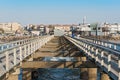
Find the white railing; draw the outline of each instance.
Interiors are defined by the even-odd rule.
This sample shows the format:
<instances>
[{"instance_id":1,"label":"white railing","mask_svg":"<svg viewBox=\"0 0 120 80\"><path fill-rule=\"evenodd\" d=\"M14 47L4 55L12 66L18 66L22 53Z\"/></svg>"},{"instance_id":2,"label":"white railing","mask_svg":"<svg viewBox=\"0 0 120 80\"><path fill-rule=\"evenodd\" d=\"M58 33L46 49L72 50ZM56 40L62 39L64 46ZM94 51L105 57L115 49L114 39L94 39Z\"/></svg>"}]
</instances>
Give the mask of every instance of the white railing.
<instances>
[{"instance_id":1,"label":"white railing","mask_svg":"<svg viewBox=\"0 0 120 80\"><path fill-rule=\"evenodd\" d=\"M51 35L53 36L45 36L29 39L17 41L5 44L1 44L4 45L17 44L14 46L1 50L0 53L0 77L6 73L10 71L8 70L10 70L15 66L18 64L21 64L19 63L25 59L25 58L33 53L43 45L53 38L55 36ZM21 43L19 44L16 43Z\"/></svg>"},{"instance_id":2,"label":"white railing","mask_svg":"<svg viewBox=\"0 0 120 80\"><path fill-rule=\"evenodd\" d=\"M46 36L41 36L39 37L34 37L26 39L14 41L6 43L1 43L0 46L0 51L1 51L14 47L18 45L23 45L30 42L31 41L36 39L45 37ZM47 34L47 36L48 36L48 35Z\"/></svg>"},{"instance_id":3,"label":"white railing","mask_svg":"<svg viewBox=\"0 0 120 80\"><path fill-rule=\"evenodd\" d=\"M65 35L66 39L67 39L78 47L85 52L86 55L90 58L90 57L95 60L96 64L102 68L100 69L104 69L102 70L107 69L105 70L107 74L108 73L112 78L116 80L116 79L119 80L120 80L120 52L118 51L116 51L107 47L96 44L93 43L80 38L81 39L78 39L74 38L74 39L70 37L66 36ZM115 69L112 67L110 67L114 65L111 63L115 63L114 66L116 66ZM112 74L114 75L116 76L112 76Z\"/></svg>"},{"instance_id":4,"label":"white railing","mask_svg":"<svg viewBox=\"0 0 120 80\"><path fill-rule=\"evenodd\" d=\"M6 43L1 43L0 46L0 52L7 49L14 47L18 45L22 45L28 43L33 40L39 38L44 37L42 36L38 37L34 37L26 39L14 41Z\"/></svg>"},{"instance_id":5,"label":"white railing","mask_svg":"<svg viewBox=\"0 0 120 80\"><path fill-rule=\"evenodd\" d=\"M76 38L85 40L90 42L94 42L92 43L100 45L106 47L107 47L111 49L120 51L120 44L116 44L118 43L108 41L95 39L89 38L85 38L87 37L83 38L85 37L76 37Z\"/></svg>"}]
</instances>

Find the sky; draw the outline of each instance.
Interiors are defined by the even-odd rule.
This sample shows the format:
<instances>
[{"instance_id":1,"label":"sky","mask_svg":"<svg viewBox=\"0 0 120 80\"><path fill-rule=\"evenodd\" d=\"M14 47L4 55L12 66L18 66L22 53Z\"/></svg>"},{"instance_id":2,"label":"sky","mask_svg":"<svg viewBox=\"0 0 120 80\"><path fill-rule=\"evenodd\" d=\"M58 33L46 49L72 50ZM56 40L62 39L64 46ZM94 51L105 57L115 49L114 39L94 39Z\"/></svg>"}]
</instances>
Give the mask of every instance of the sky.
<instances>
[{"instance_id":1,"label":"sky","mask_svg":"<svg viewBox=\"0 0 120 80\"><path fill-rule=\"evenodd\" d=\"M86 16L86 23L102 22L117 23L115 22L120 23L120 0L0 0L0 22L18 22L22 24L78 24L83 22L83 17Z\"/></svg>"}]
</instances>

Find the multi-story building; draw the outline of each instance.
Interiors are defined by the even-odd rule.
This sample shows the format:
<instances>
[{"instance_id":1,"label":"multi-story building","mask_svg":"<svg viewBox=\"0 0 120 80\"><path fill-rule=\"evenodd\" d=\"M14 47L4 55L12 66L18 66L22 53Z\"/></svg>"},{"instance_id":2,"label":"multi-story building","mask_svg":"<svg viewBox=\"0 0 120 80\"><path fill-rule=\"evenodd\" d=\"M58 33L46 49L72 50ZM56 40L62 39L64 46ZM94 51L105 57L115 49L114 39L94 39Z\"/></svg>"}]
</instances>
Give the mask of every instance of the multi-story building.
<instances>
[{"instance_id":1,"label":"multi-story building","mask_svg":"<svg viewBox=\"0 0 120 80\"><path fill-rule=\"evenodd\" d=\"M109 27L110 33L115 33L120 32L120 24L110 24Z\"/></svg>"},{"instance_id":2,"label":"multi-story building","mask_svg":"<svg viewBox=\"0 0 120 80\"><path fill-rule=\"evenodd\" d=\"M72 25L61 25L57 24L59 25L54 25L55 27L55 29L63 30L67 32L70 31L70 26Z\"/></svg>"},{"instance_id":3,"label":"multi-story building","mask_svg":"<svg viewBox=\"0 0 120 80\"><path fill-rule=\"evenodd\" d=\"M0 29L4 31L4 33L8 34L12 33L10 34L18 33L16 32L21 33L23 31L22 26L22 25L16 22L11 22L13 23L0 23Z\"/></svg>"},{"instance_id":4,"label":"multi-story building","mask_svg":"<svg viewBox=\"0 0 120 80\"><path fill-rule=\"evenodd\" d=\"M45 25L42 24L40 25L29 24L27 27L27 29L31 34L36 35L42 35L50 33L49 32L49 28Z\"/></svg>"},{"instance_id":5,"label":"multi-story building","mask_svg":"<svg viewBox=\"0 0 120 80\"><path fill-rule=\"evenodd\" d=\"M54 35L60 36L66 34L67 34L71 31L70 30L71 25L66 25L68 24L64 25L56 24L58 25L54 25Z\"/></svg>"},{"instance_id":6,"label":"multi-story building","mask_svg":"<svg viewBox=\"0 0 120 80\"><path fill-rule=\"evenodd\" d=\"M107 30L103 30L103 25L100 23L92 23L91 25L90 23L91 33L89 33L93 36L105 35L104 34L104 32Z\"/></svg>"},{"instance_id":7,"label":"multi-story building","mask_svg":"<svg viewBox=\"0 0 120 80\"><path fill-rule=\"evenodd\" d=\"M89 25L91 24L80 24L78 25L71 26L71 30L75 35L79 35L78 34L82 36L86 36L90 35L90 33L91 29Z\"/></svg>"},{"instance_id":8,"label":"multi-story building","mask_svg":"<svg viewBox=\"0 0 120 80\"><path fill-rule=\"evenodd\" d=\"M114 23L116 24L103 23L98 24L100 23L93 23L95 24L91 24L91 35L96 35L96 33L99 37L99 35L102 36L106 36L112 33L120 33L120 24Z\"/></svg>"}]
</instances>

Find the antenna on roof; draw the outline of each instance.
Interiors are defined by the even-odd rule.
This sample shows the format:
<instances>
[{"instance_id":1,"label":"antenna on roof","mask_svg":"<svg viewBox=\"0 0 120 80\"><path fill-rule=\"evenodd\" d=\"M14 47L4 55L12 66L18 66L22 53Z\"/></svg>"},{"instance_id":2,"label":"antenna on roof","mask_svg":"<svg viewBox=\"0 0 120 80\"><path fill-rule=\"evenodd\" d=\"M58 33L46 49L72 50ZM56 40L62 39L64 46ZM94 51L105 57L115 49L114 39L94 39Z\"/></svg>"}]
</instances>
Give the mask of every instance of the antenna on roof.
<instances>
[{"instance_id":1,"label":"antenna on roof","mask_svg":"<svg viewBox=\"0 0 120 80\"><path fill-rule=\"evenodd\" d=\"M83 25L84 25L86 20L86 16L84 16L83 21Z\"/></svg>"}]
</instances>

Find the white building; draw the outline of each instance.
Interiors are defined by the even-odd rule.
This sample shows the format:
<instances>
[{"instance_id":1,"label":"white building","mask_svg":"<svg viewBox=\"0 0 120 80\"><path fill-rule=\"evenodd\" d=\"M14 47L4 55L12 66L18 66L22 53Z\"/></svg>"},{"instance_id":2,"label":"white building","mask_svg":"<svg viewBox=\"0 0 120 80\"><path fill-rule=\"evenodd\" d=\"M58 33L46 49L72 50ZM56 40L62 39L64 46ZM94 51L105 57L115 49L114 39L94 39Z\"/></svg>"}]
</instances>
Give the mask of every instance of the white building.
<instances>
[{"instance_id":1,"label":"white building","mask_svg":"<svg viewBox=\"0 0 120 80\"><path fill-rule=\"evenodd\" d=\"M86 36L90 35L90 33L91 29L89 25L91 24L79 24L81 25L73 26L72 25L71 30L73 30L74 34L80 34L82 36Z\"/></svg>"},{"instance_id":2,"label":"white building","mask_svg":"<svg viewBox=\"0 0 120 80\"><path fill-rule=\"evenodd\" d=\"M58 29L54 29L54 36L63 36L65 34L65 30Z\"/></svg>"},{"instance_id":3,"label":"white building","mask_svg":"<svg viewBox=\"0 0 120 80\"><path fill-rule=\"evenodd\" d=\"M91 31L91 28L87 26L90 24L85 24L83 25L77 26L77 30L80 31Z\"/></svg>"},{"instance_id":4,"label":"white building","mask_svg":"<svg viewBox=\"0 0 120 80\"><path fill-rule=\"evenodd\" d=\"M120 32L120 24L116 24L118 23L114 24L104 24L103 23L102 28L108 30L104 32L108 33L105 35L108 35L112 33L116 33ZM103 31L104 31L104 30L103 29Z\"/></svg>"},{"instance_id":5,"label":"white building","mask_svg":"<svg viewBox=\"0 0 120 80\"><path fill-rule=\"evenodd\" d=\"M92 26L91 29L91 35L96 35L96 26L98 28L97 31L97 35L100 36L98 35L103 36L104 36L108 35L112 33L115 33L120 32L120 24L113 24L103 23L97 24L99 23L95 24L90 25Z\"/></svg>"},{"instance_id":6,"label":"white building","mask_svg":"<svg viewBox=\"0 0 120 80\"><path fill-rule=\"evenodd\" d=\"M96 35L101 36L99 35L103 35L107 32L105 32L103 30L104 25L101 23L93 23L90 25L91 31L91 35L96 36ZM96 29L97 29L97 30L96 31Z\"/></svg>"},{"instance_id":7,"label":"white building","mask_svg":"<svg viewBox=\"0 0 120 80\"><path fill-rule=\"evenodd\" d=\"M120 24L113 24L109 25L110 34L111 33L115 33L120 32Z\"/></svg>"},{"instance_id":8,"label":"white building","mask_svg":"<svg viewBox=\"0 0 120 80\"><path fill-rule=\"evenodd\" d=\"M40 35L40 31L34 31L36 30L30 32L34 35L38 35L39 36Z\"/></svg>"},{"instance_id":9,"label":"white building","mask_svg":"<svg viewBox=\"0 0 120 80\"><path fill-rule=\"evenodd\" d=\"M50 29L47 27L45 27L46 33L49 34Z\"/></svg>"},{"instance_id":10,"label":"white building","mask_svg":"<svg viewBox=\"0 0 120 80\"><path fill-rule=\"evenodd\" d=\"M14 33L18 31L19 31L19 32L23 30L22 27L22 25L16 22L11 22L13 23L0 23L0 29L3 29L4 31L4 33Z\"/></svg>"},{"instance_id":11,"label":"white building","mask_svg":"<svg viewBox=\"0 0 120 80\"><path fill-rule=\"evenodd\" d=\"M69 30L70 32L70 26L72 25L66 25L68 24L64 25L55 25L55 29L63 30L68 32Z\"/></svg>"}]
</instances>

